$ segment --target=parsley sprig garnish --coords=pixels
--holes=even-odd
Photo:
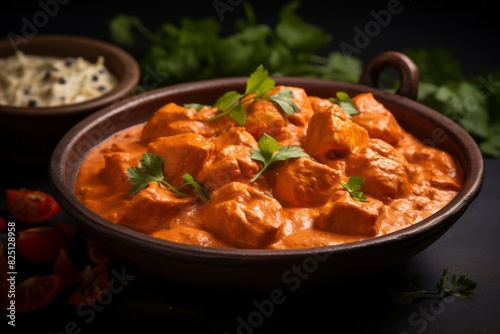
[[[175,187],[165,180],[163,173],[163,168],[164,162],[161,155],[145,152],[140,159],[140,167],[129,167],[125,176],[129,177],[129,183],[134,186],[128,190],[130,194],[135,194],[148,186],[151,181],[163,184],[180,197],[184,197],[187,195],[179,190],[187,185],[191,185],[208,199],[210,198],[208,191],[197,182],[190,174],[186,173],[183,176],[185,183],[178,187]]]
[[[262,168],[249,182],[254,182],[270,165],[276,161],[283,161],[291,158],[306,157],[310,156],[300,147],[296,146],[290,146],[286,145],[280,146],[278,142],[271,136],[265,133],[259,138],[258,145],[259,150],[251,150],[250,154],[250,158],[254,160],[260,161],[264,164]]]
[[[353,114],[354,115],[359,113],[359,110],[355,107],[353,102],[349,95],[345,92],[339,91],[340,92],[336,92],[336,97],[331,97],[330,96],[329,101],[338,105],[342,108],[349,118],[351,118]]]
[[[344,189],[348,191],[353,199],[359,201],[364,202],[368,202],[368,200],[363,194],[360,190],[364,184],[364,179],[358,176],[352,176],[348,179],[347,183],[343,181],[340,181],[340,183]]]
[[[241,94],[236,91],[231,91],[227,92],[215,102],[214,107],[218,108],[221,112],[208,119],[209,122],[223,116],[228,115],[240,125],[244,125],[246,121],[246,116],[244,108],[244,102],[255,100],[267,99],[276,105],[287,115],[292,115],[300,110],[293,100],[293,93],[290,88],[285,88],[274,94],[267,95],[275,86],[275,81],[268,76],[268,71],[260,64],[255,71],[250,76],[247,80],[245,93]]]
[[[422,298],[443,298],[449,296],[454,296],[461,299],[471,299],[473,296],[473,291],[477,285],[475,282],[463,275],[458,276],[454,274],[451,279],[450,284],[448,281],[448,269],[445,268],[439,281],[436,285],[437,289],[434,291],[429,290],[424,287],[423,281],[421,275],[415,275],[409,277],[403,290],[398,291],[390,289],[387,290],[392,294],[391,302],[402,304],[410,304]]]

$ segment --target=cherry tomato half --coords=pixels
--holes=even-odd
[[[25,230],[19,231],[17,237],[17,246],[20,253],[28,260],[34,263],[41,264],[45,264],[53,262],[58,256],[61,249],[68,250],[72,244],[73,238],[64,233],[64,231],[57,227],[51,226],[37,226]]]
[[[29,312],[37,310],[49,304],[59,296],[63,290],[63,277],[59,274],[51,274],[47,275],[38,275],[30,277],[16,285],[16,295],[15,304],[16,312]]]
[[[90,305],[100,300],[109,292],[109,283],[107,271],[108,267],[107,262],[103,262],[92,269],[90,265],[86,265],[82,272],[83,280],[70,297],[67,304],[74,305]]]
[[[77,286],[82,280],[82,275],[81,271],[76,268],[71,260],[68,256],[67,251],[61,249],[58,256],[55,260],[53,266],[53,274],[60,274],[63,278],[63,285],[64,290],[68,290],[72,288]]]
[[[60,207],[53,197],[47,193],[39,190],[19,189],[6,189],[7,204],[7,208],[12,217],[22,222],[31,223],[37,223],[46,221],[53,217],[61,211]]]

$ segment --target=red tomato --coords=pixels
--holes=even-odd
[[[67,290],[75,286],[82,281],[82,273],[75,267],[73,263],[68,256],[67,251],[61,249],[57,258],[55,259],[53,267],[53,274],[60,274],[63,278],[63,282],[64,290]]]
[[[53,217],[61,211],[60,207],[53,197],[43,191],[23,189],[6,189],[7,203],[7,208],[12,217],[22,222],[31,223],[37,223],[45,221]]]
[[[59,296],[63,290],[63,277],[59,274],[50,274],[48,275],[39,275],[33,276],[21,282],[16,285],[16,291],[15,306],[16,312],[29,312],[37,310],[49,304]]]
[[[86,265],[82,273],[83,279],[81,283],[68,300],[68,304],[75,305],[91,305],[98,301],[109,292],[109,282],[107,272],[107,263],[106,262],[96,266],[92,269],[90,265]]]
[[[59,228],[51,226],[38,226],[23,230],[18,232],[17,241],[18,250],[25,258],[34,263],[41,264],[53,263],[59,254],[61,249],[68,250],[73,242],[73,238],[67,235]]]

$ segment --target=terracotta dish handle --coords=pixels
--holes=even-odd
[[[404,96],[416,101],[418,92],[419,76],[419,72],[415,63],[407,56],[402,53],[394,51],[387,51],[375,57],[365,68],[360,78],[359,83],[371,86],[377,88],[380,75],[386,68],[393,67],[398,71],[401,79],[400,85],[396,92],[396,94]]]

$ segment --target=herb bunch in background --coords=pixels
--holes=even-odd
[[[273,27],[257,22],[251,6],[247,1],[242,4],[245,9],[246,17],[237,21],[232,32],[223,36],[221,23],[214,16],[196,20],[186,17],[181,19],[178,25],[165,21],[155,32],[148,29],[136,16],[119,15],[110,20],[111,41],[123,46],[132,48],[140,44],[137,38],[138,33],[148,47],[145,55],[140,61],[144,75],[155,74],[156,82],[149,86],[143,86],[143,91],[178,83],[232,76],[246,76],[262,63],[271,76],[295,76],[319,78],[347,82],[358,82],[364,66],[359,58],[336,51],[320,56],[322,50],[332,43],[332,35],[313,24],[304,21],[296,12],[300,5],[300,1],[291,1],[278,12],[277,24]],[[454,120],[474,137],[485,155],[500,157],[500,113],[493,113],[500,105],[500,87],[495,87],[494,79],[500,77],[500,69],[487,70],[473,78],[464,78],[460,64],[449,51],[441,48],[414,50],[401,50],[416,62],[420,72],[420,86],[417,101],[442,113]],[[397,88],[396,80],[388,86]]]

